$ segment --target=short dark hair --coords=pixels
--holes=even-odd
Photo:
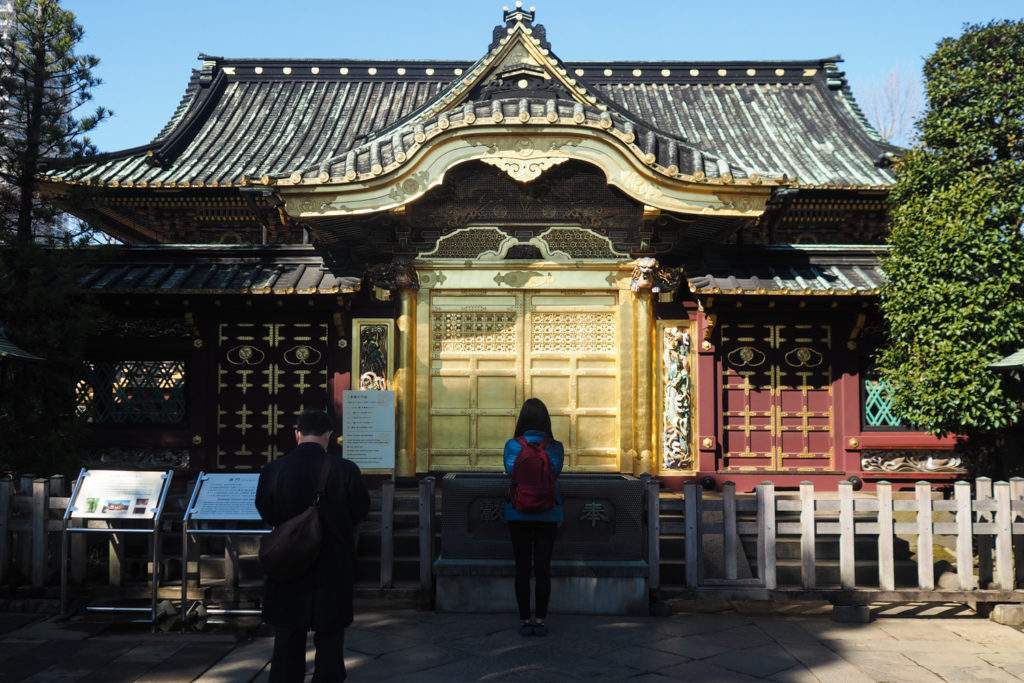
[[[333,426],[331,420],[327,413],[321,410],[305,410],[299,414],[296,425],[296,429],[304,436],[311,436],[309,435],[321,436],[333,430]]]
[[[539,431],[553,438],[550,417],[546,406],[540,399],[530,398],[525,401],[521,409],[515,428],[514,437],[519,437],[529,430]]]

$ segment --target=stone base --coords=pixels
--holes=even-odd
[[[552,592],[548,613],[559,614],[614,615],[648,616],[650,612],[647,563],[641,561],[635,562],[581,563],[555,561],[552,565]],[[437,611],[464,613],[518,613],[513,587],[514,567],[512,562],[499,560],[489,561],[446,560],[440,557],[435,563],[435,603]]]
[[[989,616],[990,620],[1000,624],[1016,627],[1024,626],[1024,605],[1020,604],[995,604]]]
[[[838,604],[833,606],[833,621],[841,623],[869,623],[871,620],[871,614],[869,606],[865,605],[842,605]]]

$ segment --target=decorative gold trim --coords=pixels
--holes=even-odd
[[[612,135],[588,125],[572,126],[547,125],[535,127],[528,136],[501,126],[479,123],[470,128],[462,127],[429,133],[430,142],[417,151],[415,146],[406,151],[410,159],[383,175],[366,174],[354,177],[350,183],[338,178],[323,184],[279,185],[277,189],[286,203],[285,210],[293,218],[311,219],[376,212],[408,204],[443,182],[445,173],[458,164],[499,158],[502,164],[518,159],[527,160],[561,158],[580,160],[600,168],[609,182],[639,202],[657,209],[679,213],[754,218],[762,214],[775,184],[763,182],[757,185],[737,182],[727,185],[705,183],[698,175],[671,177],[646,164]]]
[[[500,155],[493,157],[483,157],[480,161],[496,167],[508,174],[512,179],[521,182],[531,182],[540,176],[544,171],[548,170],[554,166],[568,161],[569,157],[538,157],[525,159]]]

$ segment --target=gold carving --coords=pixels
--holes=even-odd
[[[815,350],[807,347],[800,347],[790,351],[785,355],[785,359],[788,364],[793,367],[815,367],[821,364],[823,360],[822,354]]]
[[[662,196],[664,193],[655,187],[636,172],[631,170],[623,170],[620,175],[620,180],[623,186],[630,192],[647,200],[655,199]]]
[[[441,237],[433,249],[423,254],[424,257],[445,258],[474,258],[488,251],[498,253],[504,242],[511,238],[508,234],[497,228],[491,227],[479,227],[459,230],[451,234]]]
[[[745,366],[754,367],[759,367],[766,361],[766,357],[763,352],[753,347],[747,346],[743,346],[730,352],[727,357],[730,364],[736,367],[741,367]]]
[[[226,357],[229,362],[235,365],[258,365],[262,363],[265,357],[265,353],[261,350],[251,345],[239,345],[228,351]]]
[[[496,274],[492,281],[499,285],[505,285],[512,288],[519,289],[529,286],[536,287],[550,286],[554,280],[551,273],[539,273],[527,271],[509,271],[509,272]]]
[[[517,138],[475,139],[468,142],[472,146],[482,146],[488,148],[479,160],[499,168],[518,182],[530,182],[552,167],[570,159],[570,154],[563,148],[579,146],[580,140],[569,138],[543,138],[515,137]]]
[[[710,449],[714,447],[715,443],[713,437],[704,437],[701,442],[703,449]]]
[[[515,326],[517,315],[514,311],[434,311],[431,320],[431,335],[434,358],[443,353],[500,353],[507,354],[516,352],[516,337]]]
[[[320,362],[322,355],[318,350],[310,346],[304,344],[295,346],[285,351],[283,355],[285,362],[291,365],[315,365]]]
[[[932,455],[922,455],[908,451],[872,451],[862,453],[861,468],[864,472],[910,472],[933,473],[941,472],[962,474],[968,472],[961,458],[949,455],[949,451],[932,451]]]
[[[496,167],[508,174],[514,180],[521,182],[529,182],[535,180],[545,171],[558,164],[568,161],[568,157],[545,157],[526,160],[501,156],[480,158],[483,162]]]
[[[544,313],[536,312],[533,316],[531,347],[534,352],[555,353],[583,352],[588,353],[615,353],[615,314],[611,312],[576,313],[570,312]]]

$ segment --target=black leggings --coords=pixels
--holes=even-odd
[[[530,590],[531,568],[536,582],[536,619],[546,619],[551,590],[550,566],[558,522],[522,521],[509,521],[508,525],[515,561],[515,591],[520,617],[524,621],[530,619]]]

